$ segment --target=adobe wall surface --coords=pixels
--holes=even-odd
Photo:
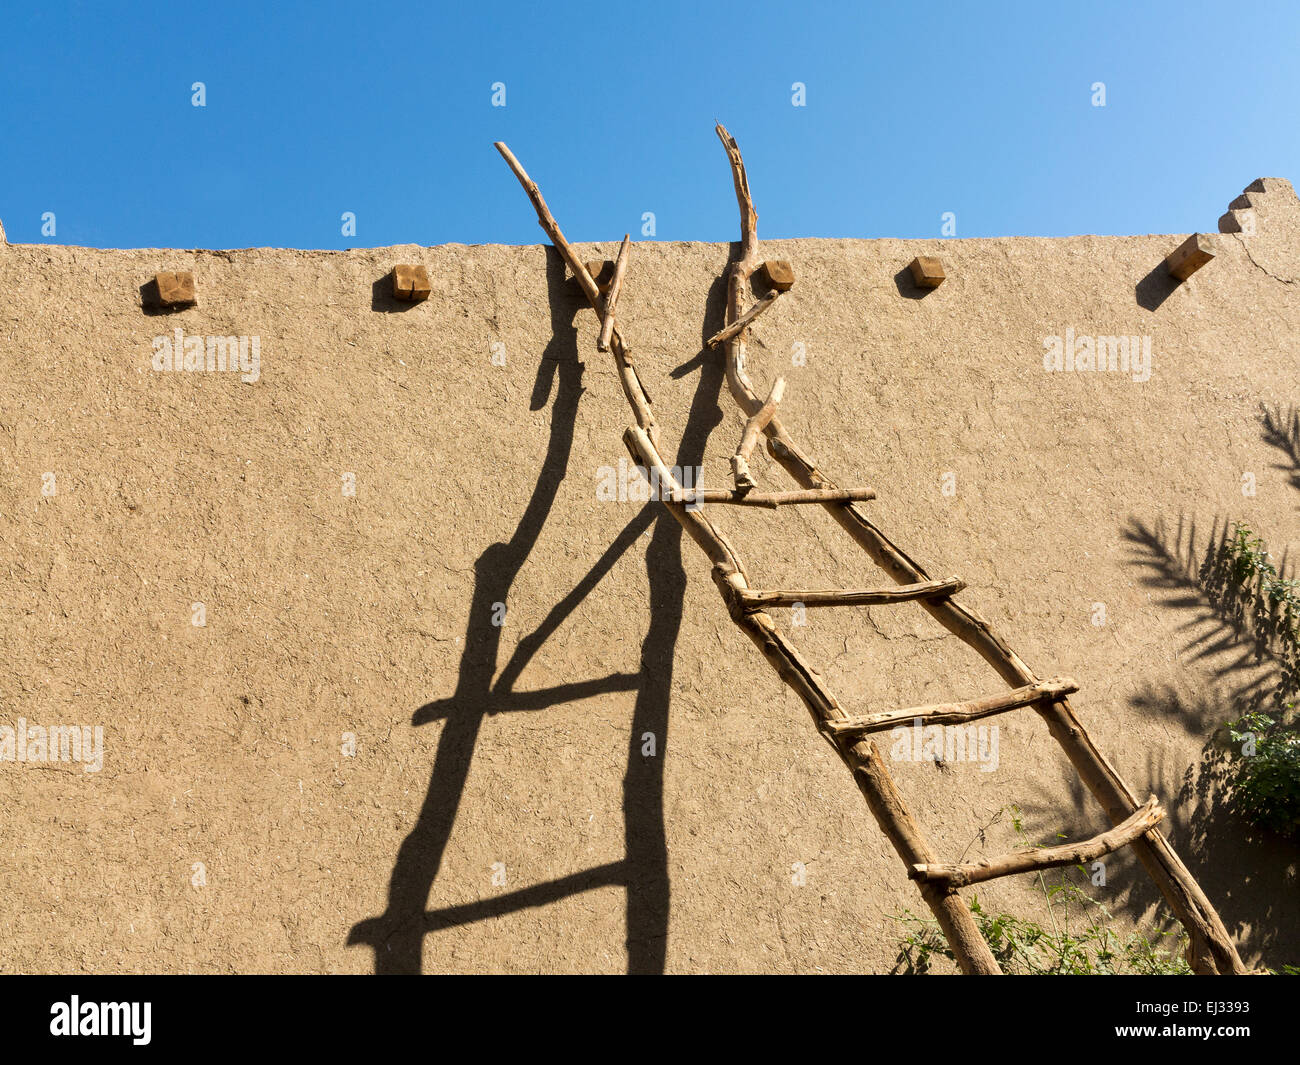
[[[0,723],[102,725],[104,765],[0,761],[0,969],[7,971],[888,971],[897,956],[897,913],[925,909],[833,751],[725,613],[703,557],[656,505],[597,498],[601,467],[618,467],[628,413],[609,363],[595,351],[596,319],[552,252],[540,246],[403,247],[341,252],[132,250],[0,245],[0,548],[7,576],[0,622]],[[1300,962],[1295,852],[1256,835],[1218,804],[1201,759],[1235,692],[1251,678],[1183,572],[1216,518],[1247,519],[1277,552],[1300,549],[1296,460],[1268,442],[1259,410],[1300,401],[1300,209],[1288,184],[1271,181],[1246,194],[1254,223],[1217,235],[1217,258],[1179,286],[1161,268],[1183,236],[763,242],[764,256],[791,260],[799,281],[752,329],[749,369],[762,388],[783,373],[787,427],[838,483],[876,488],[870,514],[934,574],[965,578],[965,596],[1039,674],[1077,678],[1076,709],[1136,792],[1165,801],[1175,842],[1253,963]],[[672,452],[722,486],[743,422],[703,341],[720,327],[727,245],[636,244],[619,311]],[[1018,804],[1034,843],[1104,826],[1035,715],[998,718],[998,766],[895,762],[900,788],[945,858],[1001,853],[1017,845],[1008,805]],[[848,707],[862,712],[990,694],[1004,687],[974,654],[913,606],[776,615]],[[759,586],[845,587],[889,583],[821,511],[739,512],[716,513]],[[260,376],[153,370],[154,337],[184,333],[260,337]],[[1150,336],[1151,375],[1044,371],[1045,337]],[[1159,902],[1139,866],[1118,854],[1099,893],[1125,919],[1155,917]],[[145,314],[139,289],[159,270],[193,270],[199,305],[173,314]],[[387,299],[385,274],[401,261],[427,265],[433,297],[406,309]],[[1042,915],[1025,879],[983,886],[982,905]],[[922,299],[900,273],[915,254],[942,257],[949,278]],[[790,487],[761,453],[753,464],[763,488]]]

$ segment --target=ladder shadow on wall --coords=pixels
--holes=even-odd
[[[665,967],[670,888],[668,875],[663,785],[674,657],[681,624],[686,577],[682,561],[680,525],[651,501],[618,534],[589,572],[550,611],[540,626],[521,640],[498,673],[501,628],[492,623],[493,604],[503,602],[546,525],[569,462],[579,399],[583,390],[576,317],[587,304],[566,280],[562,257],[548,245],[546,266],[552,337],[541,358],[530,407],[539,410],[554,393],[549,440],[534,491],[509,541],[490,545],[478,559],[456,688],[452,697],[425,704],[414,711],[412,726],[445,719],[426,794],[415,825],[400,847],[390,879],[387,908],[382,915],[357,923],[346,942],[373,948],[375,973],[420,973],[426,934],[545,905],[593,889],[617,885],[625,888],[628,973],[660,973]],[[623,789],[625,852],[621,860],[474,902],[433,910],[426,909],[458,812],[479,732],[486,718],[496,713],[541,710],[615,690],[637,692],[628,734],[628,766]],[[514,691],[527,663],[641,535],[654,527],[646,555],[652,609],[637,673],[620,673],[528,692]],[[717,399],[725,377],[719,359],[697,356],[701,373],[681,442],[678,464],[700,465],[708,435],[723,418]],[[701,334],[702,342],[720,327],[724,317],[725,282],[719,279],[709,292]],[[640,736],[649,731],[659,739],[659,757],[642,757]]]

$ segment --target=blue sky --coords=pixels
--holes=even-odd
[[[655,213],[655,240],[730,240],[737,234],[736,209],[714,119],[730,127],[745,155],[765,237],[938,237],[944,212],[955,213],[957,237],[1211,231],[1230,199],[1257,176],[1300,177],[1300,3],[893,3],[658,2],[633,8],[614,3],[288,4],[231,0],[222,4],[8,4],[0,28],[0,214],[10,241],[117,247],[353,247],[408,243],[538,243],[544,239],[528,204],[491,142],[505,139],[537,181],[573,240],[642,239],[642,213]],[[193,83],[204,82],[206,107],[192,106]],[[356,235],[342,233],[344,211],[356,214]],[[1093,106],[1095,82],[1105,83],[1105,107]],[[505,107],[491,105],[497,82],[505,84]],[[792,105],[795,82],[805,85],[805,106]],[[42,235],[44,213],[54,212],[55,234]]]

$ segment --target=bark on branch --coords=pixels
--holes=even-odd
[[[615,320],[615,308],[622,284],[629,256],[630,242],[630,235],[626,233],[615,262],[614,271],[604,303],[604,316],[597,343],[598,350],[603,353],[609,352]]]
[[[598,286],[565,237],[546,204],[539,189],[504,142],[495,142],[495,146],[519,181],[532,203],[537,214],[539,223],[577,279],[593,308],[599,313],[602,305]],[[615,322],[611,330],[610,348],[614,356],[624,394],[633,411],[637,423],[658,446],[659,431],[648,395],[632,362],[630,353]]]
[[[1043,700],[1057,698],[1078,690],[1078,684],[1069,678],[1056,678],[984,698],[962,702],[917,706],[852,717],[845,721],[833,723],[830,728],[833,733],[864,734],[884,731],[919,720],[926,725],[940,725],[961,724],[1024,707]]]
[[[1189,936],[1188,960],[1194,971],[1204,974],[1243,974],[1247,971],[1216,909],[1158,828],[1134,841],[1134,850]],[[1034,705],[1088,789],[1116,823],[1126,820],[1139,807],[1133,792],[1093,741],[1065,697]],[[1032,684],[1036,677],[1025,663],[976,611],[952,598],[921,601],[922,607],[984,658],[1012,686]],[[887,574],[903,585],[929,579],[924,568],[875,526],[859,508],[851,504],[828,504],[829,513]],[[728,276],[728,314],[738,317],[743,301],[742,282],[747,282],[757,262],[756,215],[738,145],[720,124],[717,129],[730,161],[741,217],[742,255],[732,263]],[[764,428],[770,454],[799,484],[809,488],[831,488],[836,486],[792,440],[778,415]],[[727,379],[730,392],[747,417],[763,406],[745,372],[743,344],[733,339],[727,348]],[[949,942],[964,971],[975,971],[962,957],[966,944],[955,942],[941,916]]]
[[[771,307],[782,294],[780,290],[773,290],[733,321],[714,334],[707,342],[707,346],[711,348],[716,346],[737,336],[765,311]]]
[[[731,545],[671,475],[659,452],[658,428],[647,396],[616,323],[611,324],[609,340],[624,391],[637,422],[623,437],[635,462],[647,464],[670,493],[663,503],[711,560],[713,577],[737,625],[747,634],[779,675],[799,695],[823,733],[851,771],[876,820],[909,869],[954,869],[939,863],[901,797],[875,744],[861,735],[862,718],[853,719],[840,707],[820,676],[776,628],[761,597],[788,594],[752,591],[743,566]],[[1130,842],[1190,935],[1189,960],[1197,972],[1245,972],[1218,914],[1157,827],[1137,829]],[[906,589],[933,584],[922,567],[888,539],[794,443],[774,412],[762,428],[772,455],[806,491],[829,493],[818,499],[874,561]],[[1084,781],[1118,825],[1098,840],[1128,835],[1143,814],[1127,786],[1094,745],[1062,694],[1041,694],[1032,702]],[[950,593],[912,596],[942,624],[980,653],[1008,683],[1030,689],[1041,683],[978,613],[955,601]],[[993,974],[1001,971],[967,908],[949,878],[924,875],[917,882],[964,972]],[[741,218],[741,251],[727,271],[726,327],[734,327],[745,316],[744,303],[757,262],[757,216],[739,148],[721,124],[716,128],[730,161]],[[572,270],[599,315],[602,309],[597,286],[564,238],[537,188],[503,143],[496,145],[530,197],[542,226]],[[749,420],[764,408],[745,373],[742,321],[725,340],[728,386]],[[972,704],[949,704],[944,712],[993,712],[985,699]],[[1065,862],[1074,859],[1097,840],[1074,846]]]
[[[902,602],[953,595],[966,587],[965,582],[955,577],[942,580],[921,582],[911,585],[874,589],[825,590],[749,590],[740,597],[746,608],[765,608],[769,606],[792,606],[798,604],[808,607],[890,605]]]
[[[736,452],[731,461],[734,482],[738,491],[754,487],[755,483],[749,469],[748,460],[762,430],[775,414],[777,407],[783,396],[785,385],[784,378],[778,377],[764,405],[747,420]]]
[[[853,502],[868,501],[877,497],[871,488],[838,490],[829,493],[821,490],[806,490],[779,492],[760,492],[724,489],[683,488],[672,497],[674,502],[691,503],[716,503],[774,509],[784,505],[823,505],[828,502]]]
[[[818,724],[847,717],[817,671],[800,656],[765,611],[742,609],[739,596],[750,589],[743,565],[728,541],[701,510],[671,499],[664,504],[712,562],[712,576],[729,607],[733,620],[750,638],[779,676],[798,694]],[[869,740],[841,738],[829,740],[850,770],[879,825],[906,864],[929,864],[937,860],[892,780],[876,746]],[[1000,970],[963,900],[955,892],[923,882],[919,885],[923,897],[936,916],[965,972],[999,974]],[[649,399],[631,367],[616,324],[610,341],[625,392],[638,422],[623,434],[634,461],[653,470],[659,484],[679,493],[683,491],[661,458]],[[583,287],[593,307],[599,309],[599,294],[594,282],[567,243],[536,186],[504,144],[496,145],[530,197],[541,223]],[[737,179],[737,192],[749,197],[741,166]],[[755,219],[751,201],[749,229],[756,247]]]
[[[996,878],[1049,868],[1087,863],[1131,843],[1148,832],[1164,818],[1166,812],[1159,806],[1156,796],[1152,796],[1124,822],[1090,839],[1056,846],[1025,851],[970,863],[956,864],[916,864],[908,875],[913,879],[943,882],[953,888],[964,887]]]

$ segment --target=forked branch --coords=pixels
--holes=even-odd
[[[1194,971],[1204,974],[1241,974],[1247,971],[1219,914],[1158,827],[1132,841],[1136,854],[1189,935],[1188,959]],[[1103,753],[1097,748],[1066,698],[1036,703],[1035,708],[1087,787],[1115,823],[1126,821],[1138,808],[1136,797]],[[974,649],[1013,687],[1035,683],[1034,673],[978,612],[950,597],[921,601],[921,606],[946,628]],[[728,275],[728,322],[741,315],[748,280],[757,263],[756,212],[739,149],[733,137],[720,124],[716,129],[729,157],[741,218],[741,256],[732,263]],[[882,569],[901,585],[929,580],[924,568],[891,540],[854,504],[828,504],[827,511]],[[835,488],[834,484],[793,441],[777,415],[764,428],[770,455],[804,488]],[[732,395],[748,418],[763,405],[745,372],[743,343],[737,338],[727,343],[727,379]],[[963,949],[949,934],[949,942],[960,961]]]
[[[753,488],[755,483],[750,473],[748,462],[759,436],[763,429],[775,414],[778,405],[784,395],[785,381],[783,377],[778,377],[764,405],[747,420],[740,443],[731,461],[734,482],[738,490]]]
[[[593,308],[600,314],[602,307],[599,287],[565,238],[558,224],[551,213],[539,189],[504,142],[495,142],[495,147],[505,160],[526,192],[536,211],[539,223],[574,274]],[[610,348],[614,356],[624,394],[633,411],[637,423],[657,445],[659,433],[648,395],[632,362],[630,354],[615,323],[610,331]]]
[[[707,342],[707,346],[711,348],[738,336],[756,319],[766,310],[770,308],[782,294],[780,290],[773,290],[733,321],[714,334]]]
[[[604,315],[597,343],[598,350],[603,353],[609,352],[615,320],[615,307],[620,293],[629,255],[630,243],[630,235],[625,233],[615,264],[613,275],[604,304]]]
[[[537,188],[503,143],[496,145],[528,193],[543,227],[579,281],[602,321],[636,424],[623,435],[634,461],[649,468],[668,495],[659,497],[712,562],[712,575],[734,619],[780,676],[799,695],[823,733],[847,765],[882,830],[917,879],[921,893],[936,916],[963,972],[992,974],[1001,971],[955,886],[1026,868],[1065,863],[1130,842],[1189,933],[1189,959],[1197,972],[1244,972],[1244,967],[1217,913],[1156,826],[1161,814],[1153,800],[1141,808],[1114,768],[1095,747],[1064,696],[1074,686],[1067,680],[1041,682],[979,614],[954,600],[950,582],[931,581],[921,566],[890,541],[853,502],[871,493],[842,492],[792,441],[777,415],[778,388],[765,403],[759,399],[745,371],[744,330],[766,306],[743,309],[758,262],[757,214],[736,140],[719,124],[716,129],[729,157],[741,218],[740,254],[728,268],[725,326],[716,339],[726,345],[727,382],[747,421],[738,456],[747,463],[746,437],[763,432],[773,457],[804,488],[804,493],[771,493],[783,502],[818,501],[898,584],[895,600],[913,599],[978,652],[1016,689],[987,700],[894,712],[964,721],[1027,703],[1037,709],[1091,791],[1118,824],[1095,839],[1031,856],[1014,855],[972,867],[939,863],[899,793],[875,744],[865,737],[881,715],[853,719],[840,706],[819,675],[779,631],[763,607],[788,602],[791,595],[805,595],[827,606],[872,601],[880,592],[767,592],[751,589],[743,565],[728,541],[696,503],[719,501],[763,506],[744,465],[736,471],[737,492],[683,488],[673,477],[660,453],[654,413],[613,315],[613,300],[604,314],[597,285],[564,238]]]
[[[624,440],[635,463],[645,466],[668,495],[662,502],[710,559],[713,579],[728,605],[734,622],[746,633],[780,677],[798,694],[819,725],[848,718],[817,672],[779,630],[765,610],[744,607],[743,596],[751,590],[740,557],[701,509],[686,504],[686,490],[677,482],[659,452],[649,400],[629,364],[617,324],[611,333],[611,344],[626,394],[638,423],[625,431]],[[937,860],[894,784],[875,744],[868,739],[831,737],[830,742],[852,772],[857,785],[887,837],[907,864],[931,864]],[[924,882],[919,887],[966,972],[996,974],[1001,971],[962,899],[952,890]],[[600,309],[598,288],[568,244],[535,185],[503,143],[496,145],[529,195],[544,229],[582,284],[593,308]],[[749,196],[741,163],[737,173],[737,192]],[[756,218],[751,205],[748,229],[756,249]],[[729,312],[738,287],[733,285],[729,297]]]

